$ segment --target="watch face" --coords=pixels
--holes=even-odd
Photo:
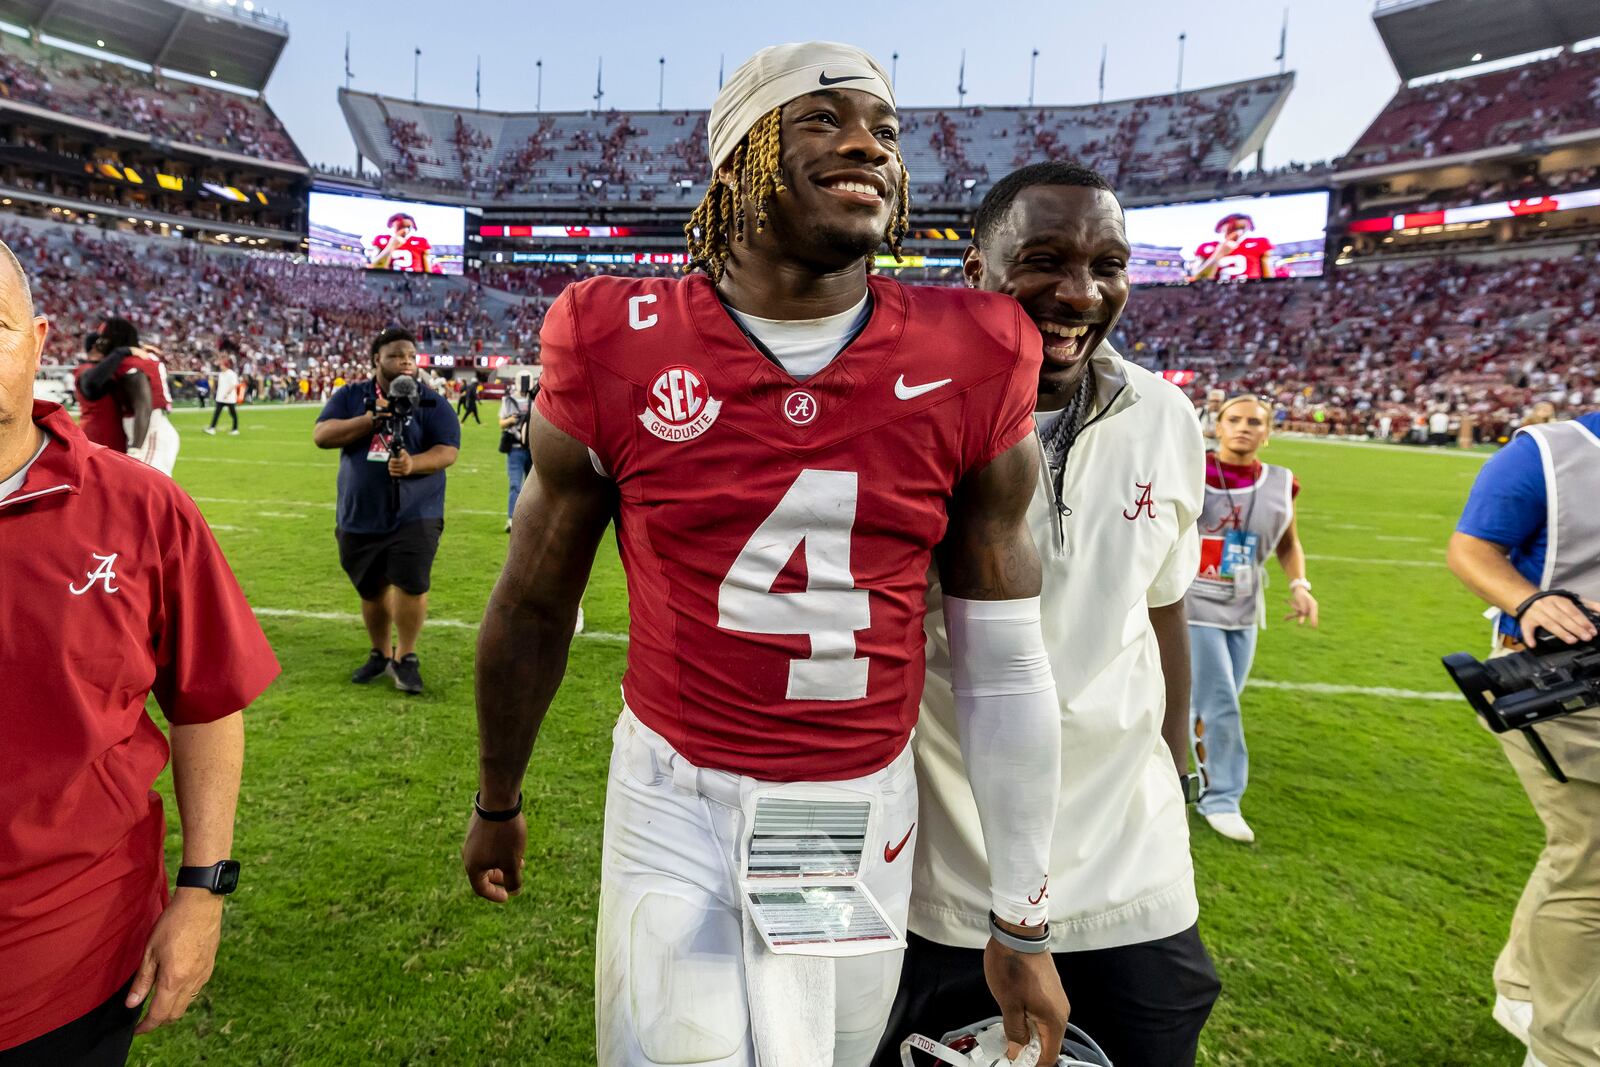
[[[240,864],[236,861],[229,860],[220,862],[216,875],[216,887],[215,892],[223,894],[230,894],[237,888],[240,871]]]

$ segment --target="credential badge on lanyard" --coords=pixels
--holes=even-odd
[[[1260,534],[1239,529],[1230,529],[1224,535],[1222,556],[1219,572],[1223,577],[1232,580],[1235,600],[1253,596],[1255,590],[1256,562],[1259,558]]]

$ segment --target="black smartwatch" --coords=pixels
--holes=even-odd
[[[177,888],[204,888],[214,895],[229,895],[237,888],[241,864],[231,859],[222,861],[210,866],[180,866],[176,882]]]

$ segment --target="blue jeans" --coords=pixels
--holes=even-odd
[[[1189,629],[1192,684],[1191,701],[1191,743],[1203,742],[1206,759],[1196,758],[1206,781],[1206,790],[1196,808],[1203,815],[1238,811],[1248,780],[1248,754],[1244,738],[1239,697],[1247,680],[1256,645],[1257,629],[1229,630],[1190,624]],[[1196,738],[1195,723],[1204,722],[1204,738]]]
[[[508,518],[513,515],[521,489],[531,469],[531,451],[520,448],[516,448],[506,454],[509,487],[508,502]]]

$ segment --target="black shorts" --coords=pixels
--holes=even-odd
[[[1053,954],[1071,1005],[1070,1021],[1090,1034],[1117,1067],[1193,1067],[1199,1036],[1220,991],[1220,982],[1195,925],[1180,933],[1150,942],[1099,950]],[[899,1043],[914,1032],[936,1039],[950,1030],[1000,1014],[983,975],[983,950],[950,947],[909,934],[897,999],[874,1063],[875,1067],[899,1067]]]
[[[121,1067],[127,1060],[136,1026],[144,1007],[126,1008],[123,1003],[134,981],[131,977],[111,997],[82,1016],[28,1042],[0,1052],[0,1067]]]
[[[431,568],[444,525],[443,517],[407,523],[388,533],[370,534],[336,531],[341,565],[362,599],[371,601],[380,598],[387,587],[392,585],[411,595],[424,595],[430,588]]]

